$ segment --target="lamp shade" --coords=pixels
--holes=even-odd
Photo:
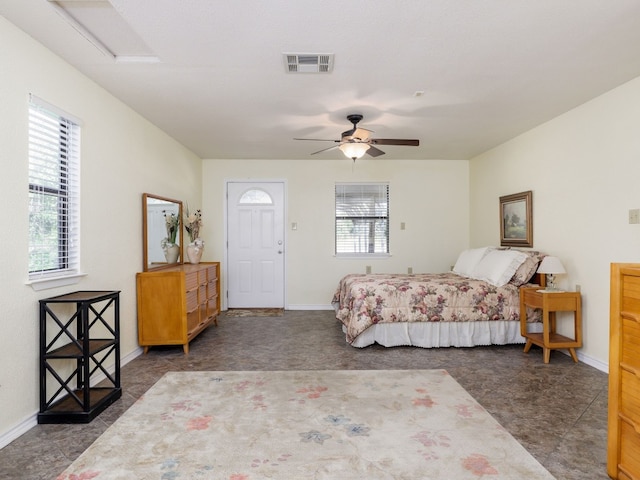
[[[363,143],[344,143],[339,146],[339,149],[349,158],[355,160],[361,158],[366,152],[370,148],[369,144]]]
[[[537,270],[538,273],[547,274],[562,274],[566,273],[566,272],[561,262],[557,257],[551,256],[545,256],[539,266]]]

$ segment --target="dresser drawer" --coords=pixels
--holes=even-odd
[[[193,330],[199,325],[200,321],[199,313],[197,309],[196,310],[192,312],[187,314],[187,332],[191,332]]]
[[[640,477],[640,455],[637,454],[640,452],[640,433],[637,432],[633,425],[624,419],[621,419],[620,424],[620,460],[619,464],[621,469],[634,477],[631,478],[636,478]]]
[[[206,302],[200,305],[199,304],[199,308],[200,322],[207,322],[209,319],[210,315],[208,313],[207,304]]]
[[[195,271],[193,272],[189,272],[185,274],[185,287],[187,291],[190,291],[196,289],[199,284],[198,279],[198,273],[199,272]]]
[[[218,294],[217,285],[217,281],[212,281],[208,283],[207,299],[216,298]]]
[[[197,290],[193,290],[191,291],[187,291],[186,294],[186,309],[187,313],[191,313],[197,309],[198,303]]]
[[[198,284],[199,286],[206,285],[208,281],[207,274],[207,269],[203,269],[198,272]]]
[[[632,420],[640,429],[640,371],[630,372],[623,367],[621,370],[621,383],[620,412],[625,416]]]
[[[217,299],[212,299],[207,302],[207,312],[206,314],[208,317],[217,315],[219,312],[218,310]]]
[[[634,275],[622,275],[622,295],[624,298],[640,300],[640,276]],[[637,308],[633,310],[637,311]]]
[[[635,316],[631,316],[623,313],[622,326],[621,333],[622,341],[621,362],[629,365],[635,369],[640,374],[640,324]]]
[[[206,269],[208,282],[209,281],[217,280],[217,268],[214,266],[212,266]]]

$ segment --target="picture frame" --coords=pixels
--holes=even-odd
[[[499,197],[500,217],[500,246],[533,247],[532,195],[532,190],[519,193]]]

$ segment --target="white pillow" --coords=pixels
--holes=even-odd
[[[489,247],[482,247],[484,248],[469,249],[461,252],[453,268],[453,272],[459,275],[467,277],[471,276],[472,271],[478,264],[484,256],[488,253],[491,248]]]
[[[491,250],[486,254],[474,268],[470,276],[476,279],[485,281],[495,286],[502,286],[509,282],[518,268],[527,259],[527,255],[523,252],[512,250]]]

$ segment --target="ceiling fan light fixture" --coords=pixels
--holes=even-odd
[[[385,152],[378,148],[377,145],[414,146],[419,146],[419,140],[415,139],[388,139],[370,138],[370,134],[372,130],[365,129],[357,126],[363,117],[361,114],[350,114],[346,117],[353,125],[352,129],[342,132],[341,140],[302,138],[294,138],[294,140],[325,141],[339,144],[312,153],[312,155],[334,149],[338,148],[343,152],[345,156],[355,161],[360,158],[366,153],[370,156],[374,158],[385,154]]]
[[[346,157],[350,158],[355,161],[363,156],[367,151],[370,147],[370,145],[365,143],[342,143],[339,147]]]

